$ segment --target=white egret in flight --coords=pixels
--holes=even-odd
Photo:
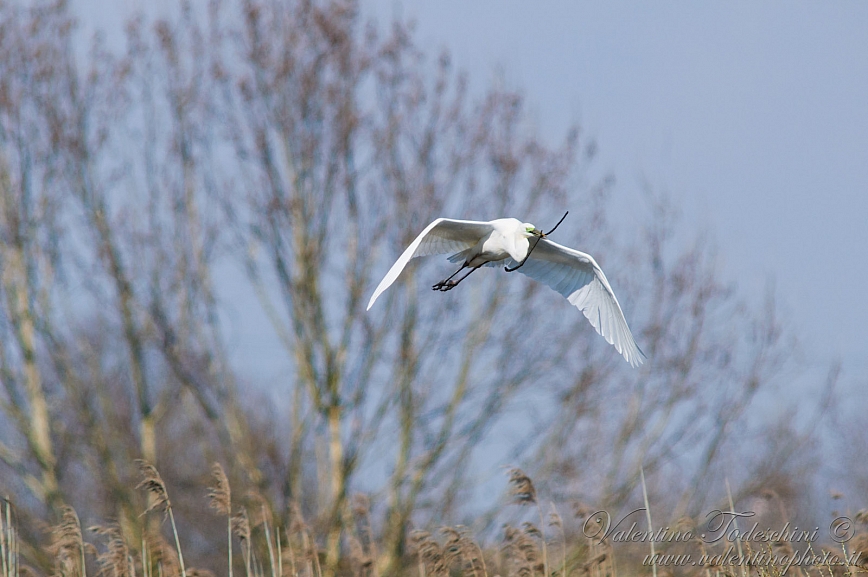
[[[556,290],[581,311],[603,338],[610,343],[634,368],[643,362],[644,354],[636,344],[617,299],[603,271],[590,255],[552,242],[546,238],[547,234],[532,225],[513,218],[504,218],[486,222],[438,218],[428,225],[405,250],[387,273],[374,292],[367,306],[368,311],[377,299],[397,278],[410,260],[415,257],[453,253],[449,258],[449,262],[462,263],[460,268],[448,278],[432,286],[433,290],[446,291],[451,290],[481,266],[506,266],[506,272],[518,271]],[[456,281],[452,279],[465,269],[470,269]],[[535,238],[532,245],[529,238]]]

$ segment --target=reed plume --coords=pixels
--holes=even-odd
[[[180,541],[174,516],[165,483],[161,477],[156,467],[144,460],[136,460],[142,479],[136,488],[143,489],[150,495],[151,503],[143,513],[144,514],[156,509],[162,509],[165,516],[169,517],[171,524],[175,542],[182,577],[187,577]]]
[[[226,516],[227,520],[228,569],[228,573],[229,577],[233,577],[233,558],[232,535],[231,492],[230,486],[226,475],[220,463],[216,462],[212,466],[211,472],[214,482],[213,486],[209,487],[209,505],[211,509],[215,510],[218,515]]]
[[[68,506],[62,506],[61,511],[61,521],[50,529],[50,542],[48,550],[55,560],[54,575],[65,577],[84,576],[86,571],[85,548],[80,522],[75,510]]]
[[[90,531],[107,538],[105,551],[96,558],[99,569],[97,575],[99,577],[134,577],[135,573],[129,548],[122,535],[120,528],[116,526],[92,526]]]

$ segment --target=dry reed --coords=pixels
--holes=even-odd
[[[50,529],[51,539],[48,550],[55,560],[55,574],[63,577],[84,576],[86,572],[85,547],[80,522],[75,510],[71,507],[63,506],[61,510],[61,521]]]
[[[522,505],[531,504],[536,506],[537,511],[539,518],[540,528],[538,529],[542,552],[543,575],[548,577],[549,573],[546,537],[542,528],[544,527],[544,520],[541,506],[537,499],[537,494],[536,489],[530,477],[525,474],[520,468],[511,468],[509,472],[510,495],[513,499],[515,503]]]
[[[212,477],[214,481],[214,485],[210,487],[208,495],[210,508],[216,511],[217,515],[224,515],[227,519],[227,536],[228,558],[228,576],[233,577],[232,517],[231,508],[231,489],[226,475],[220,463],[215,462],[212,466]]]
[[[106,538],[106,550],[96,557],[98,568],[97,577],[135,577],[135,569],[132,556],[119,526],[93,526],[89,530]]]
[[[505,525],[500,553],[479,546],[466,526],[443,527],[435,534],[414,529],[408,537],[410,555],[414,558],[419,577],[447,577],[454,575],[489,577],[489,568],[497,567],[504,577],[566,577],[571,576],[616,577],[612,544],[602,538],[589,539],[588,546],[568,546],[568,530],[563,519],[552,503],[544,525],[555,531],[560,542],[559,567],[549,572],[545,557],[545,536],[542,525],[524,521],[520,526]],[[119,524],[91,527],[91,531],[104,541],[99,550],[85,541],[77,514],[71,507],[62,507],[60,523],[50,529],[51,543],[46,549],[54,560],[53,576],[62,577],[86,577],[88,555],[96,565],[95,577],[136,577],[139,568],[143,577],[214,577],[212,571],[183,567],[176,530],[174,547],[156,530],[144,528],[140,553],[131,548]],[[305,520],[297,503],[289,503],[286,527],[275,525],[265,500],[254,493],[248,496],[257,509],[252,518],[247,507],[240,507],[233,516],[229,484],[221,466],[212,467],[213,484],[208,493],[210,508],[227,518],[230,539],[239,538],[245,558],[245,567],[248,577],[266,577],[269,573],[268,561],[255,553],[268,548],[271,577],[284,577],[284,559],[288,560],[286,577],[323,577],[315,534]],[[342,563],[337,566],[336,576],[375,577],[379,560],[368,497],[354,495],[345,513],[356,520],[346,532]],[[840,548],[853,566],[793,566],[790,574],[802,576],[825,575],[831,576],[864,574],[868,568],[868,530],[868,511],[861,510],[852,517],[858,528],[853,538]],[[0,577],[21,577],[35,573],[19,565],[17,533],[14,526],[12,506],[5,500],[0,511]],[[691,572],[663,563],[656,567],[658,575],[756,575],[760,577],[781,577],[784,569],[776,565],[736,565],[711,559]],[[152,502],[146,511],[160,510],[171,519],[172,507],[165,484],[154,466],[141,463],[143,480],[138,486],[148,491]],[[532,480],[519,469],[510,470],[509,496],[517,503],[540,506],[540,498]],[[793,544],[786,541],[765,544],[762,551],[752,550],[750,540],[743,543],[748,557],[760,552],[772,557],[793,556]],[[697,530],[696,520],[683,516],[673,524],[677,531]],[[578,520],[587,517],[592,508],[581,506],[576,508]],[[704,556],[709,557],[703,543],[699,543]],[[410,565],[397,575],[408,575]]]
[[[166,486],[156,467],[144,460],[137,460],[136,462],[143,480],[137,485],[136,489],[143,489],[148,493],[151,503],[146,509],[143,514],[156,509],[162,509],[165,515],[169,517],[171,523],[180,569],[181,577],[187,577],[180,541],[174,516],[166,487]]]
[[[18,577],[19,573],[19,567],[18,563],[19,555],[17,533],[13,519],[14,517],[12,504],[7,499],[3,498],[0,510],[0,574],[3,577]]]

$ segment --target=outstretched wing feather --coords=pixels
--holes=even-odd
[[[377,299],[398,277],[410,260],[417,257],[460,252],[476,245],[481,238],[493,230],[492,224],[486,222],[438,218],[427,226],[405,250],[389,270],[374,292],[367,306],[368,311]]]
[[[603,271],[590,255],[558,244],[542,238],[525,263],[518,271],[556,290],[581,311],[598,333],[618,351],[634,367],[642,363],[645,356],[636,344],[619,303]]]

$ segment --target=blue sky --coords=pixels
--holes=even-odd
[[[816,366],[841,358],[847,376],[863,381],[868,373],[863,331],[868,321],[868,98],[868,2],[675,2],[657,3],[473,0],[404,1],[362,0],[363,10],[381,20],[397,16],[416,20],[420,45],[430,53],[448,47],[456,66],[467,71],[478,86],[496,77],[525,92],[535,122],[546,137],[559,138],[565,125],[576,121],[599,143],[597,170],[614,172],[619,206],[630,206],[644,183],[671,194],[682,211],[686,231],[708,232],[716,242],[725,277],[736,281],[742,294],[761,293],[769,280],[774,282],[782,309]]]

